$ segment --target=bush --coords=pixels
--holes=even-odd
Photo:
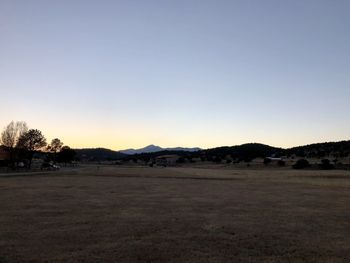
[[[321,169],[326,170],[334,169],[335,167],[334,165],[329,162],[331,161],[327,159],[323,159],[322,161],[321,159],[321,164],[319,166]]]
[[[202,162],[207,161],[207,158],[205,156],[201,156],[200,159]]]
[[[221,163],[222,162],[222,158],[218,156],[214,157],[212,161],[216,163]]]
[[[269,158],[265,158],[264,160],[264,164],[267,165],[270,163],[271,163],[271,159]]]
[[[295,169],[302,169],[306,168],[310,166],[309,162],[305,159],[300,159],[292,166],[294,170]]]
[[[176,159],[176,163],[181,164],[185,163],[185,158],[184,157],[180,157],[180,159],[179,157],[177,161]]]
[[[283,166],[285,166],[285,161],[281,160],[279,160],[278,163],[278,165],[282,167]]]

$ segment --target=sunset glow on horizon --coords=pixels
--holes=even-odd
[[[167,147],[192,147],[209,148],[255,142],[281,147],[289,147],[319,142],[348,140],[350,127],[349,113],[350,89],[350,2],[346,1],[200,1],[58,1],[5,1],[0,2],[0,92],[0,129],[12,121],[26,121],[30,128],[40,129],[48,140],[59,138],[67,145],[76,148],[90,148],[101,147],[117,150],[142,147],[151,144]]]

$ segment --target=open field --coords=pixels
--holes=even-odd
[[[147,262],[305,262],[350,262],[350,171],[297,171],[289,169],[276,169],[254,170],[245,169],[161,168],[128,168],[108,166],[102,167],[89,166],[70,170],[26,175],[0,176],[0,262]]]

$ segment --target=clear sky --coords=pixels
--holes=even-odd
[[[153,143],[164,147],[179,146],[198,146],[203,148],[252,142],[258,142],[284,147],[317,142],[350,139],[350,0],[291,0],[287,1],[213,0],[146,0],[111,1],[67,0],[52,1],[40,0],[0,0],[0,129],[12,120],[25,120],[30,127],[40,129],[49,141],[56,136],[71,147],[105,147],[113,149],[136,148]]]

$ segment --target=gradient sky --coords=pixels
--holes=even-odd
[[[350,139],[350,0],[294,0],[284,1],[184,0],[74,1],[0,0],[0,129],[12,120],[25,120],[30,127],[40,129],[49,141],[56,136],[71,147],[105,147],[113,149],[136,148],[153,143],[164,147],[179,146],[198,146],[203,148],[252,142],[258,142],[284,147],[317,142]]]

